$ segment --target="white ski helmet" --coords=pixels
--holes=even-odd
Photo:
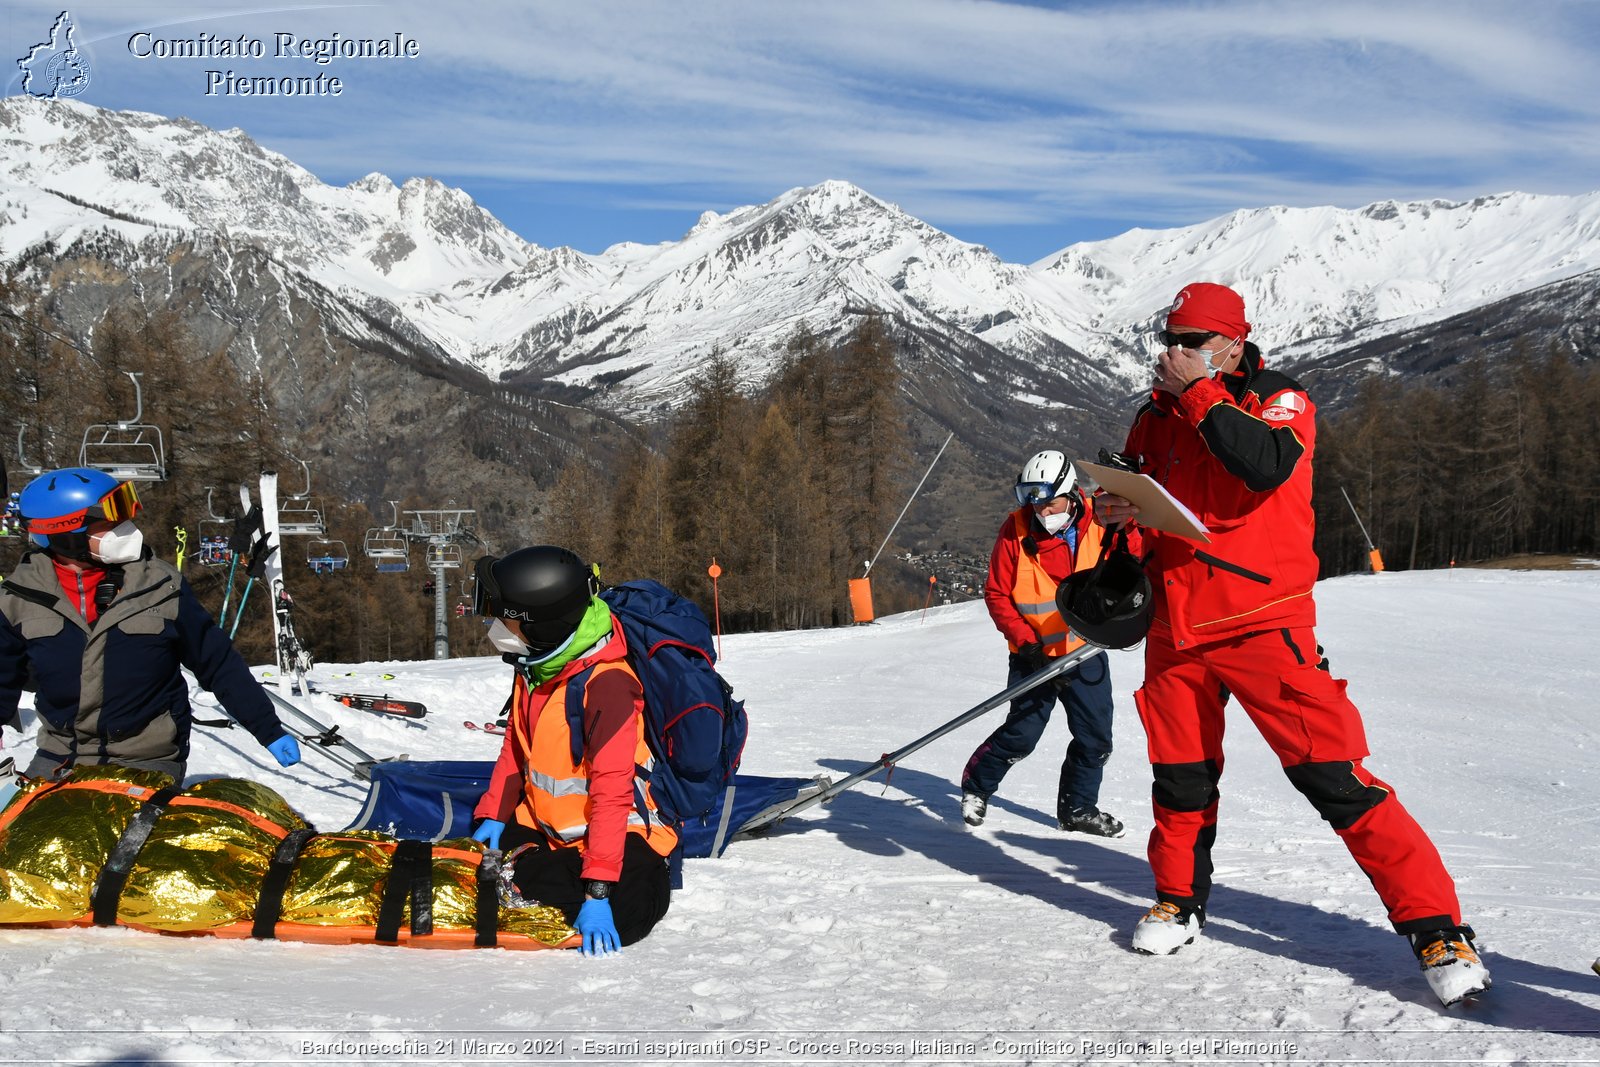
[[[1014,490],[1017,501],[1022,505],[1043,504],[1057,497],[1071,493],[1077,485],[1076,470],[1061,451],[1046,450],[1037,453],[1026,462],[1018,476]]]

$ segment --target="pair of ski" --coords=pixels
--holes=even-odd
[[[271,597],[274,640],[278,669],[293,678],[292,692],[307,694],[311,691],[306,675],[313,665],[312,657],[295,632],[292,600],[284,584],[276,473],[264,472],[259,480],[260,510],[252,509],[248,487],[240,486],[240,500],[246,516],[255,516],[258,536],[250,548],[252,581],[259,580]],[[381,761],[340,734],[338,726],[326,726],[288,697],[270,690],[264,690],[277,708],[291,720],[290,730],[309,750],[318,752],[359,779],[371,779],[370,767]],[[403,755],[388,759],[405,759]]]
[[[427,715],[427,707],[422,702],[398,699],[383,695],[348,692],[335,692],[322,689],[317,683],[307,681],[307,690],[312,694],[328,696],[344,706],[359,710],[385,715],[419,720]],[[298,684],[291,684],[290,691],[294,696],[303,692]],[[263,680],[262,684],[276,687],[280,683],[270,680]]]
[[[466,720],[463,724],[467,729],[502,736],[506,733],[506,722],[492,722],[488,721],[481,723],[471,720]]]

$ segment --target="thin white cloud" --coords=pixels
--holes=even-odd
[[[288,106],[199,99],[195,64],[140,65],[102,43],[95,77],[139,86],[136,107],[243,129],[324,176],[431,174],[452,180],[590,186],[592,204],[749,203],[824,177],[843,177],[941,226],[1069,223],[1104,216],[1168,224],[1268,202],[1300,205],[1505,191],[1579,192],[1594,189],[1600,152],[1600,2],[1559,0],[1513,5],[1482,0],[1329,0],[1313,5],[1247,0],[1129,0],[1042,6],[986,0],[815,0],[802,6],[713,0],[693,4],[547,1],[459,6],[414,2],[265,13],[168,3],[74,6],[80,25],[152,26],[210,14],[218,32],[377,35],[402,31],[423,43],[421,60],[333,64],[353,84],[347,98]],[[25,36],[57,6],[26,0],[13,4],[12,32]]]

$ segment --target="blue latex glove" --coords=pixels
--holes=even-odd
[[[301,761],[301,752],[297,741],[292,735],[286,734],[265,747],[273,755],[282,767],[290,767]]]
[[[472,834],[472,839],[485,844],[488,849],[499,849],[501,836],[506,826],[506,822],[490,819],[484,819]]]
[[[620,951],[620,938],[614,922],[609,900],[586,898],[579,911],[574,924],[582,938],[581,953],[586,956],[601,956]]]

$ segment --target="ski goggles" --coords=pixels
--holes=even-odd
[[[130,482],[121,482],[92,505],[64,515],[28,520],[28,532],[32,534],[47,535],[77,531],[92,522],[107,521],[118,524],[132,519],[137,515],[141,507],[134,484]]]
[[[1015,484],[1014,492],[1019,505],[1033,505],[1044,504],[1058,496],[1066,495],[1065,491],[1059,489],[1059,483],[1053,482],[1028,482]]]
[[[486,554],[474,563],[473,600],[472,608],[473,614],[493,618],[500,617],[503,604],[499,587],[493,575],[493,566],[500,558]]]

